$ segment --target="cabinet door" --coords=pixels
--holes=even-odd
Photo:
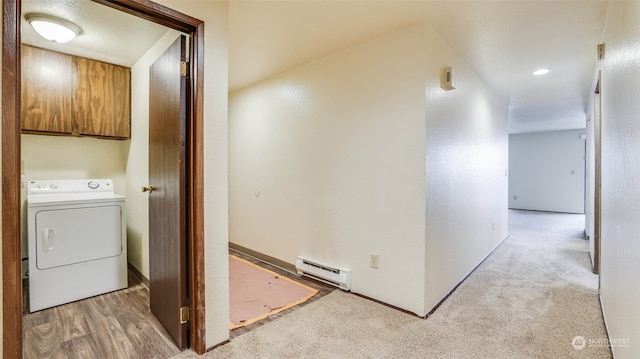
[[[130,69],[123,67],[89,59],[76,57],[74,63],[76,74],[75,78],[77,91],[74,103],[76,111],[75,124],[78,134],[107,137],[130,138]]]
[[[72,100],[74,91],[72,83],[72,56],[23,45],[22,50],[22,75],[21,98],[21,110],[22,130],[29,131],[64,133],[72,133]]]

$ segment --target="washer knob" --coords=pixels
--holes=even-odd
[[[54,183],[51,183],[49,187],[52,189],[56,189],[58,188],[58,184]]]
[[[43,183],[38,183],[37,186],[38,189],[43,189],[47,186]]]
[[[99,182],[94,181],[90,181],[89,183],[88,181],[88,187],[91,189],[96,189],[100,186]]]

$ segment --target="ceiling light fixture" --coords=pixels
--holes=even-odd
[[[25,18],[38,34],[47,40],[58,43],[62,43],[69,42],[82,33],[82,30],[76,25],[68,21],[48,14],[32,13],[25,15]]]
[[[537,76],[546,74],[550,72],[550,70],[546,69],[541,69],[534,71],[532,74]]]

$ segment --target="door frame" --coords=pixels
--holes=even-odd
[[[602,139],[602,122],[601,99],[601,71],[598,71],[596,87],[593,96],[594,115],[593,113],[594,123],[594,188],[594,209],[593,213],[594,217],[594,232],[593,236],[594,244],[593,273],[600,274],[600,254],[601,232],[601,175],[602,171],[601,167]]]
[[[22,282],[21,275],[20,174],[21,149],[20,112],[20,88],[21,0],[3,0],[2,5],[2,134],[2,227],[3,353],[3,358],[22,358]],[[190,318],[191,348],[199,354],[206,352],[205,333],[204,228],[204,170],[203,166],[204,50],[204,22],[148,0],[91,0],[107,6],[185,33],[191,36],[190,61],[191,78],[190,107],[190,116],[187,120],[189,144],[187,148],[188,167],[187,212],[187,242],[189,296],[191,311]]]

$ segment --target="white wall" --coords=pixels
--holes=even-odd
[[[230,99],[230,241],[293,264],[297,256],[302,255],[352,270],[352,290],[423,315],[424,251],[424,61],[423,26],[416,26],[349,49],[232,93]],[[369,267],[369,253],[380,254],[380,268],[376,270]]]
[[[230,96],[230,241],[290,263],[300,254],[353,270],[352,290],[421,315],[425,314],[507,235],[507,110],[431,28],[422,24],[371,41],[233,92]],[[440,68],[454,65],[461,89],[446,93],[439,88]],[[380,254],[380,269],[369,268],[369,253]]]
[[[585,189],[585,147],[586,141],[579,136],[588,134],[586,129],[575,130],[513,134],[509,135],[509,208],[558,212],[579,213],[584,213]]]
[[[128,140],[113,140],[84,137],[33,135],[21,134],[22,158],[26,180],[96,178],[109,178],[114,180],[114,188],[116,192],[123,195],[127,194],[124,178],[124,174]]]
[[[508,109],[498,98],[430,27],[426,26],[425,41],[428,52],[426,88],[426,252],[425,311],[429,311],[471,270],[508,235],[507,187],[508,145]],[[445,66],[452,66],[455,72],[456,90],[444,91],[439,87],[439,70]]]
[[[142,186],[148,186],[148,160],[149,156],[148,148],[149,110],[149,68],[153,63],[175,40],[179,36],[179,32],[170,30],[131,67],[131,137],[126,166],[126,186],[131,189],[128,193],[126,204],[128,248],[128,260],[144,277],[149,278],[149,221],[148,194],[141,191]]]
[[[228,1],[155,0],[159,3],[205,22],[204,46],[205,50],[204,113],[204,199],[205,224],[204,235],[205,265],[206,345],[211,347],[228,339],[229,300],[228,295],[228,130],[227,126],[228,88],[228,30]]]
[[[615,357],[619,359],[636,358],[640,356],[640,246],[640,184],[638,180],[640,173],[640,93],[639,75],[640,71],[640,1],[611,1],[608,13],[603,40],[606,45],[606,52],[602,67],[602,167],[601,296],[603,308],[611,339],[629,338],[629,346],[613,346]]]

